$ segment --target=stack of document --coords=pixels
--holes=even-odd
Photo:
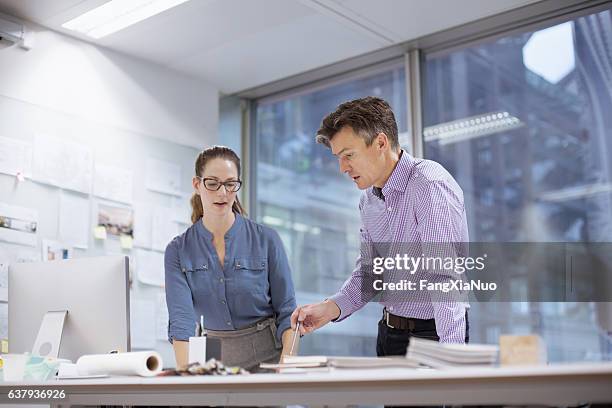
[[[276,364],[261,363],[260,367],[266,369],[311,369],[322,368],[327,369],[331,368],[358,369],[387,368],[393,368],[397,367],[404,368],[416,368],[421,366],[416,362],[406,358],[396,357],[387,357],[383,358],[373,357],[350,357],[328,356],[285,356],[282,363]]]
[[[499,347],[495,345],[475,344],[442,344],[436,341],[422,339],[411,337],[406,356],[409,361],[415,361],[433,368],[460,367],[483,365],[493,365],[497,362]]]

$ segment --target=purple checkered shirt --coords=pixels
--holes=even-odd
[[[382,190],[384,201],[375,196],[371,187],[362,194],[359,205],[362,225],[360,231],[362,245],[387,242],[421,243],[458,242],[469,242],[468,230],[462,190],[452,176],[439,164],[433,161],[415,158],[403,151],[395,168]],[[437,333],[442,343],[465,343],[465,310],[470,306],[464,302],[432,302],[430,294],[425,291],[409,293],[410,301],[397,303],[382,300],[382,304],[390,312],[399,316],[423,319],[435,318]],[[339,306],[341,313],[337,321],[341,321],[364,306],[367,302],[362,293],[363,281],[361,266],[361,257],[357,257],[356,267],[339,292],[330,298]]]

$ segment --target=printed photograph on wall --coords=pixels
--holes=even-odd
[[[130,208],[107,205],[108,204],[98,204],[98,216],[97,227],[102,227],[106,230],[106,234],[117,237],[122,236],[128,236],[133,238],[133,233],[134,219],[133,210]]]
[[[68,259],[72,258],[72,247],[63,244],[57,241],[51,240],[42,240],[42,257],[43,261],[51,261],[64,259]]]

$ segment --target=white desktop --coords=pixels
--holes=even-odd
[[[121,352],[130,351],[128,258],[124,256],[105,256],[44,262],[12,264],[9,269],[9,348],[11,353],[32,352],[43,318],[48,312],[67,311],[59,348],[59,357],[76,361],[81,355],[107,353],[114,350]],[[41,354],[34,350],[34,354]]]

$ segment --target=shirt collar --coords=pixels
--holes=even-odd
[[[383,187],[382,192],[385,197],[393,190],[400,192],[405,192],[410,174],[415,164],[415,159],[403,150],[401,150],[399,159],[389,178]]]
[[[231,239],[238,233],[244,222],[243,218],[239,213],[235,213],[235,218],[234,222],[228,231],[226,232],[225,237]],[[201,217],[196,223],[196,227],[199,233],[203,236],[208,239],[212,239],[213,235],[204,225]]]

